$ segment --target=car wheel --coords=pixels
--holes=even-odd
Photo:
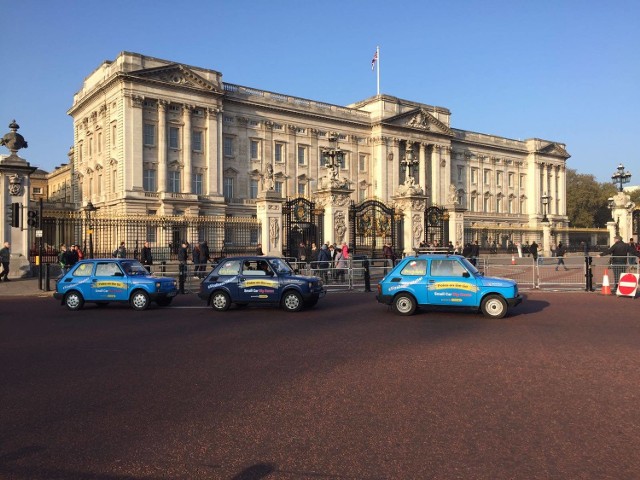
[[[144,310],[148,307],[150,302],[148,294],[142,290],[136,290],[132,295],[130,299],[130,303],[133,309],[138,310]]]
[[[70,291],[65,296],[65,304],[69,310],[75,311],[81,309],[84,304],[84,299],[80,293],[76,291]]]
[[[165,298],[161,298],[156,301],[156,302],[159,306],[164,307],[170,305],[173,299],[172,297],[167,297]]]
[[[231,303],[229,295],[223,291],[216,291],[211,295],[210,299],[210,303],[213,309],[219,311],[225,311],[229,309]]]
[[[303,302],[302,298],[298,292],[292,290],[285,293],[282,299],[282,307],[285,311],[292,312],[297,312],[303,308]]]
[[[414,314],[417,308],[417,304],[413,296],[409,294],[400,294],[395,297],[393,304],[393,308],[396,313],[404,316],[408,316]]]
[[[507,304],[505,300],[501,296],[497,295],[489,295],[482,300],[481,308],[482,312],[485,317],[498,319],[502,318],[506,315],[507,311]]]

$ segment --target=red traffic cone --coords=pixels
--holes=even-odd
[[[516,265],[515,255],[512,255],[511,263],[512,265]]]
[[[602,289],[601,294],[604,295],[612,295],[611,289],[610,287],[608,273],[608,269],[605,268],[604,275],[603,274]]]

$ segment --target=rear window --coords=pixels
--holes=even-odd
[[[410,261],[405,265],[400,273],[405,276],[424,276],[426,273],[426,264],[427,264],[426,260],[417,259]]]

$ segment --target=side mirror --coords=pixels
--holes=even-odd
[[[471,276],[469,272],[465,271],[466,272],[463,272],[462,276],[465,278],[469,278]]]

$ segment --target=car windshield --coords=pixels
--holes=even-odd
[[[467,270],[474,275],[483,275],[479,271],[468,259],[464,258],[461,259],[461,260]]]
[[[292,269],[287,262],[283,260],[278,258],[270,259],[269,258],[269,262],[272,268],[280,275],[285,274],[292,274],[293,270]]]
[[[127,262],[122,262],[122,266],[127,275],[149,275],[149,273],[144,267],[144,266],[137,261],[125,261]]]

